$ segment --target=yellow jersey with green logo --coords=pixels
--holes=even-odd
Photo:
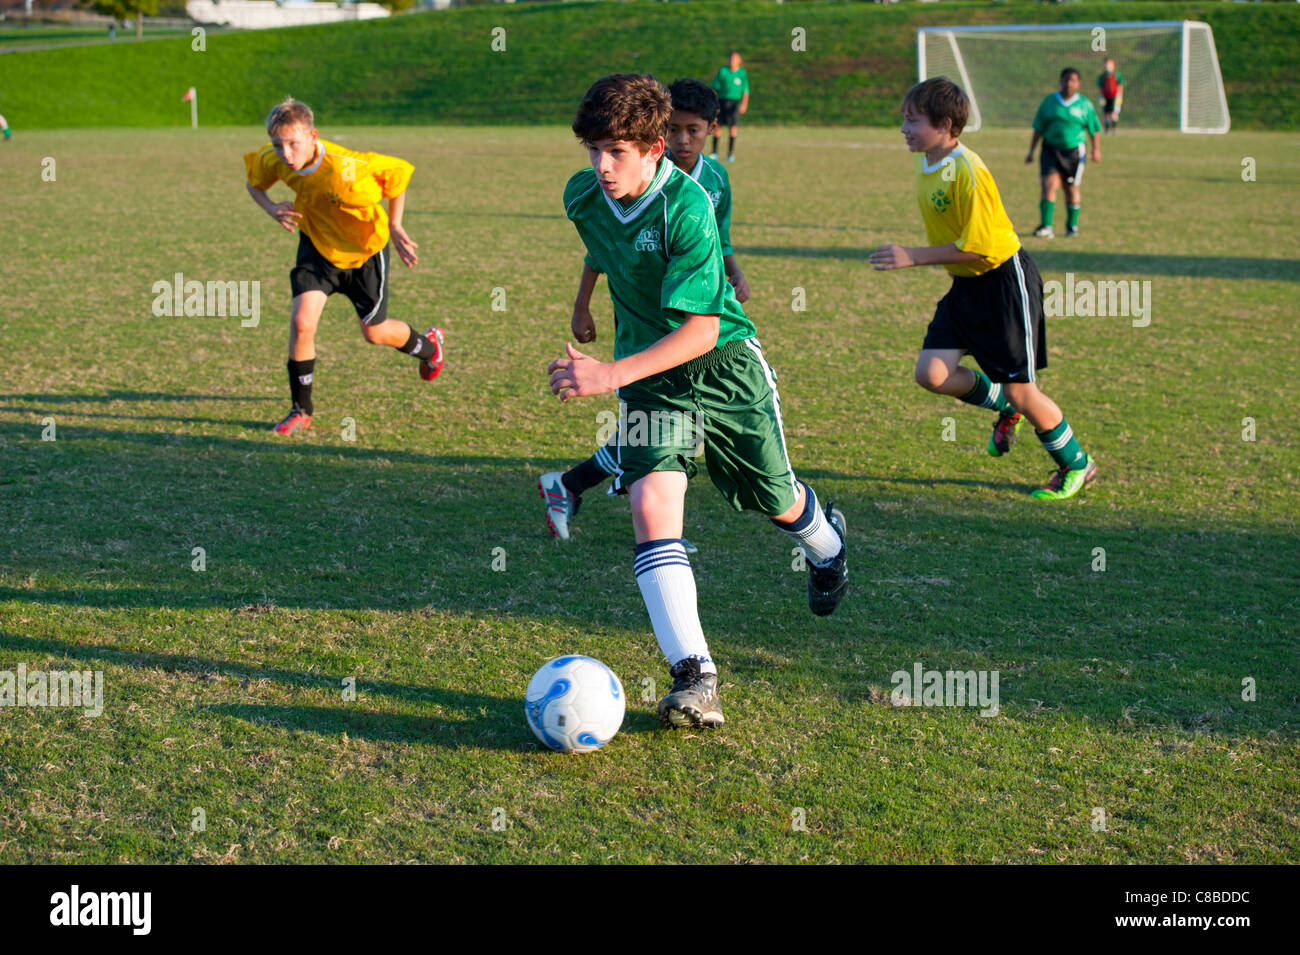
[[[265,191],[277,181],[284,181],[295,193],[294,209],[301,214],[299,226],[323,257],[340,269],[357,268],[387,245],[390,236],[388,217],[380,201],[393,198],[405,191],[415,167],[402,159],[371,152],[357,152],[320,139],[315,159],[298,171],[281,162],[271,144],[244,156],[247,180],[255,188]]]
[[[929,245],[938,246],[954,243],[958,249],[981,256],[981,260],[944,265],[952,275],[967,277],[981,275],[996,268],[1009,259],[1022,247],[1003,206],[995,183],[988,169],[973,151],[961,144],[932,167],[927,161],[923,152],[917,155],[917,197]]]

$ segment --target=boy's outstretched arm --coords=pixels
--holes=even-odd
[[[708,352],[716,346],[720,325],[719,315],[688,314],[685,322],[645,350],[612,362],[603,362],[579,352],[570,344],[566,344],[566,356],[552,361],[548,367],[551,389],[563,402],[569,398],[604,394],[641,379],[669,370]]]
[[[584,261],[577,296],[575,300],[571,322],[571,329],[575,340],[581,343],[596,341],[596,330],[590,310],[590,302],[599,274]]]
[[[893,243],[877,247],[869,256],[874,270],[888,270],[921,265],[943,265],[980,260],[985,257],[961,250],[954,243],[938,246],[904,247]]]
[[[301,218],[301,214],[295,210],[293,202],[287,202],[275,203],[268,195],[266,190],[259,189],[246,181],[246,189],[255,202],[266,212],[275,219],[287,230],[293,232],[297,224],[296,220]]]
[[[406,193],[405,190],[388,199],[388,213],[390,225],[390,234],[401,260],[409,267],[413,267],[418,264],[418,256],[415,250],[418,249],[418,244],[411,239],[402,226],[402,218],[404,210]]]

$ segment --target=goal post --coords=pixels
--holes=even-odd
[[[973,132],[984,126],[1010,128],[1027,126],[1043,97],[1056,86],[1060,70],[1068,65],[1080,70],[1080,94],[1097,101],[1096,80],[1107,57],[1114,58],[1125,83],[1121,111],[1125,127],[1178,129],[1186,133],[1227,133],[1231,122],[1211,27],[1204,22],[1175,20],[1061,24],[1028,24],[922,27],[917,30],[918,75],[921,80],[946,74],[963,88],[972,102],[972,115],[966,129]]]

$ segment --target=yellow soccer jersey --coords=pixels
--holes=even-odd
[[[415,167],[404,160],[371,152],[357,152],[320,139],[315,160],[296,171],[279,160],[271,144],[244,156],[248,182],[254,187],[266,191],[278,180],[286,183],[295,193],[294,209],[302,215],[298,225],[324,257],[338,268],[356,268],[385,247],[389,240],[389,221],[380,199],[396,197],[405,190]]]
[[[995,183],[987,168],[975,153],[959,144],[950,154],[933,167],[928,164],[923,153],[917,156],[917,197],[929,245],[938,246],[954,243],[960,250],[980,255],[983,260],[944,265],[952,275],[967,277],[981,275],[996,268],[1009,259],[1022,247],[1003,206]]]

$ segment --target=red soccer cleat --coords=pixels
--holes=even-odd
[[[419,365],[419,372],[422,379],[430,381],[437,377],[442,369],[444,361],[443,338],[443,332],[439,327],[434,327],[424,334],[436,347],[435,353],[432,357],[422,360]]]
[[[295,406],[284,419],[273,427],[273,432],[278,435],[289,436],[300,430],[306,429],[310,425],[311,417]]]

